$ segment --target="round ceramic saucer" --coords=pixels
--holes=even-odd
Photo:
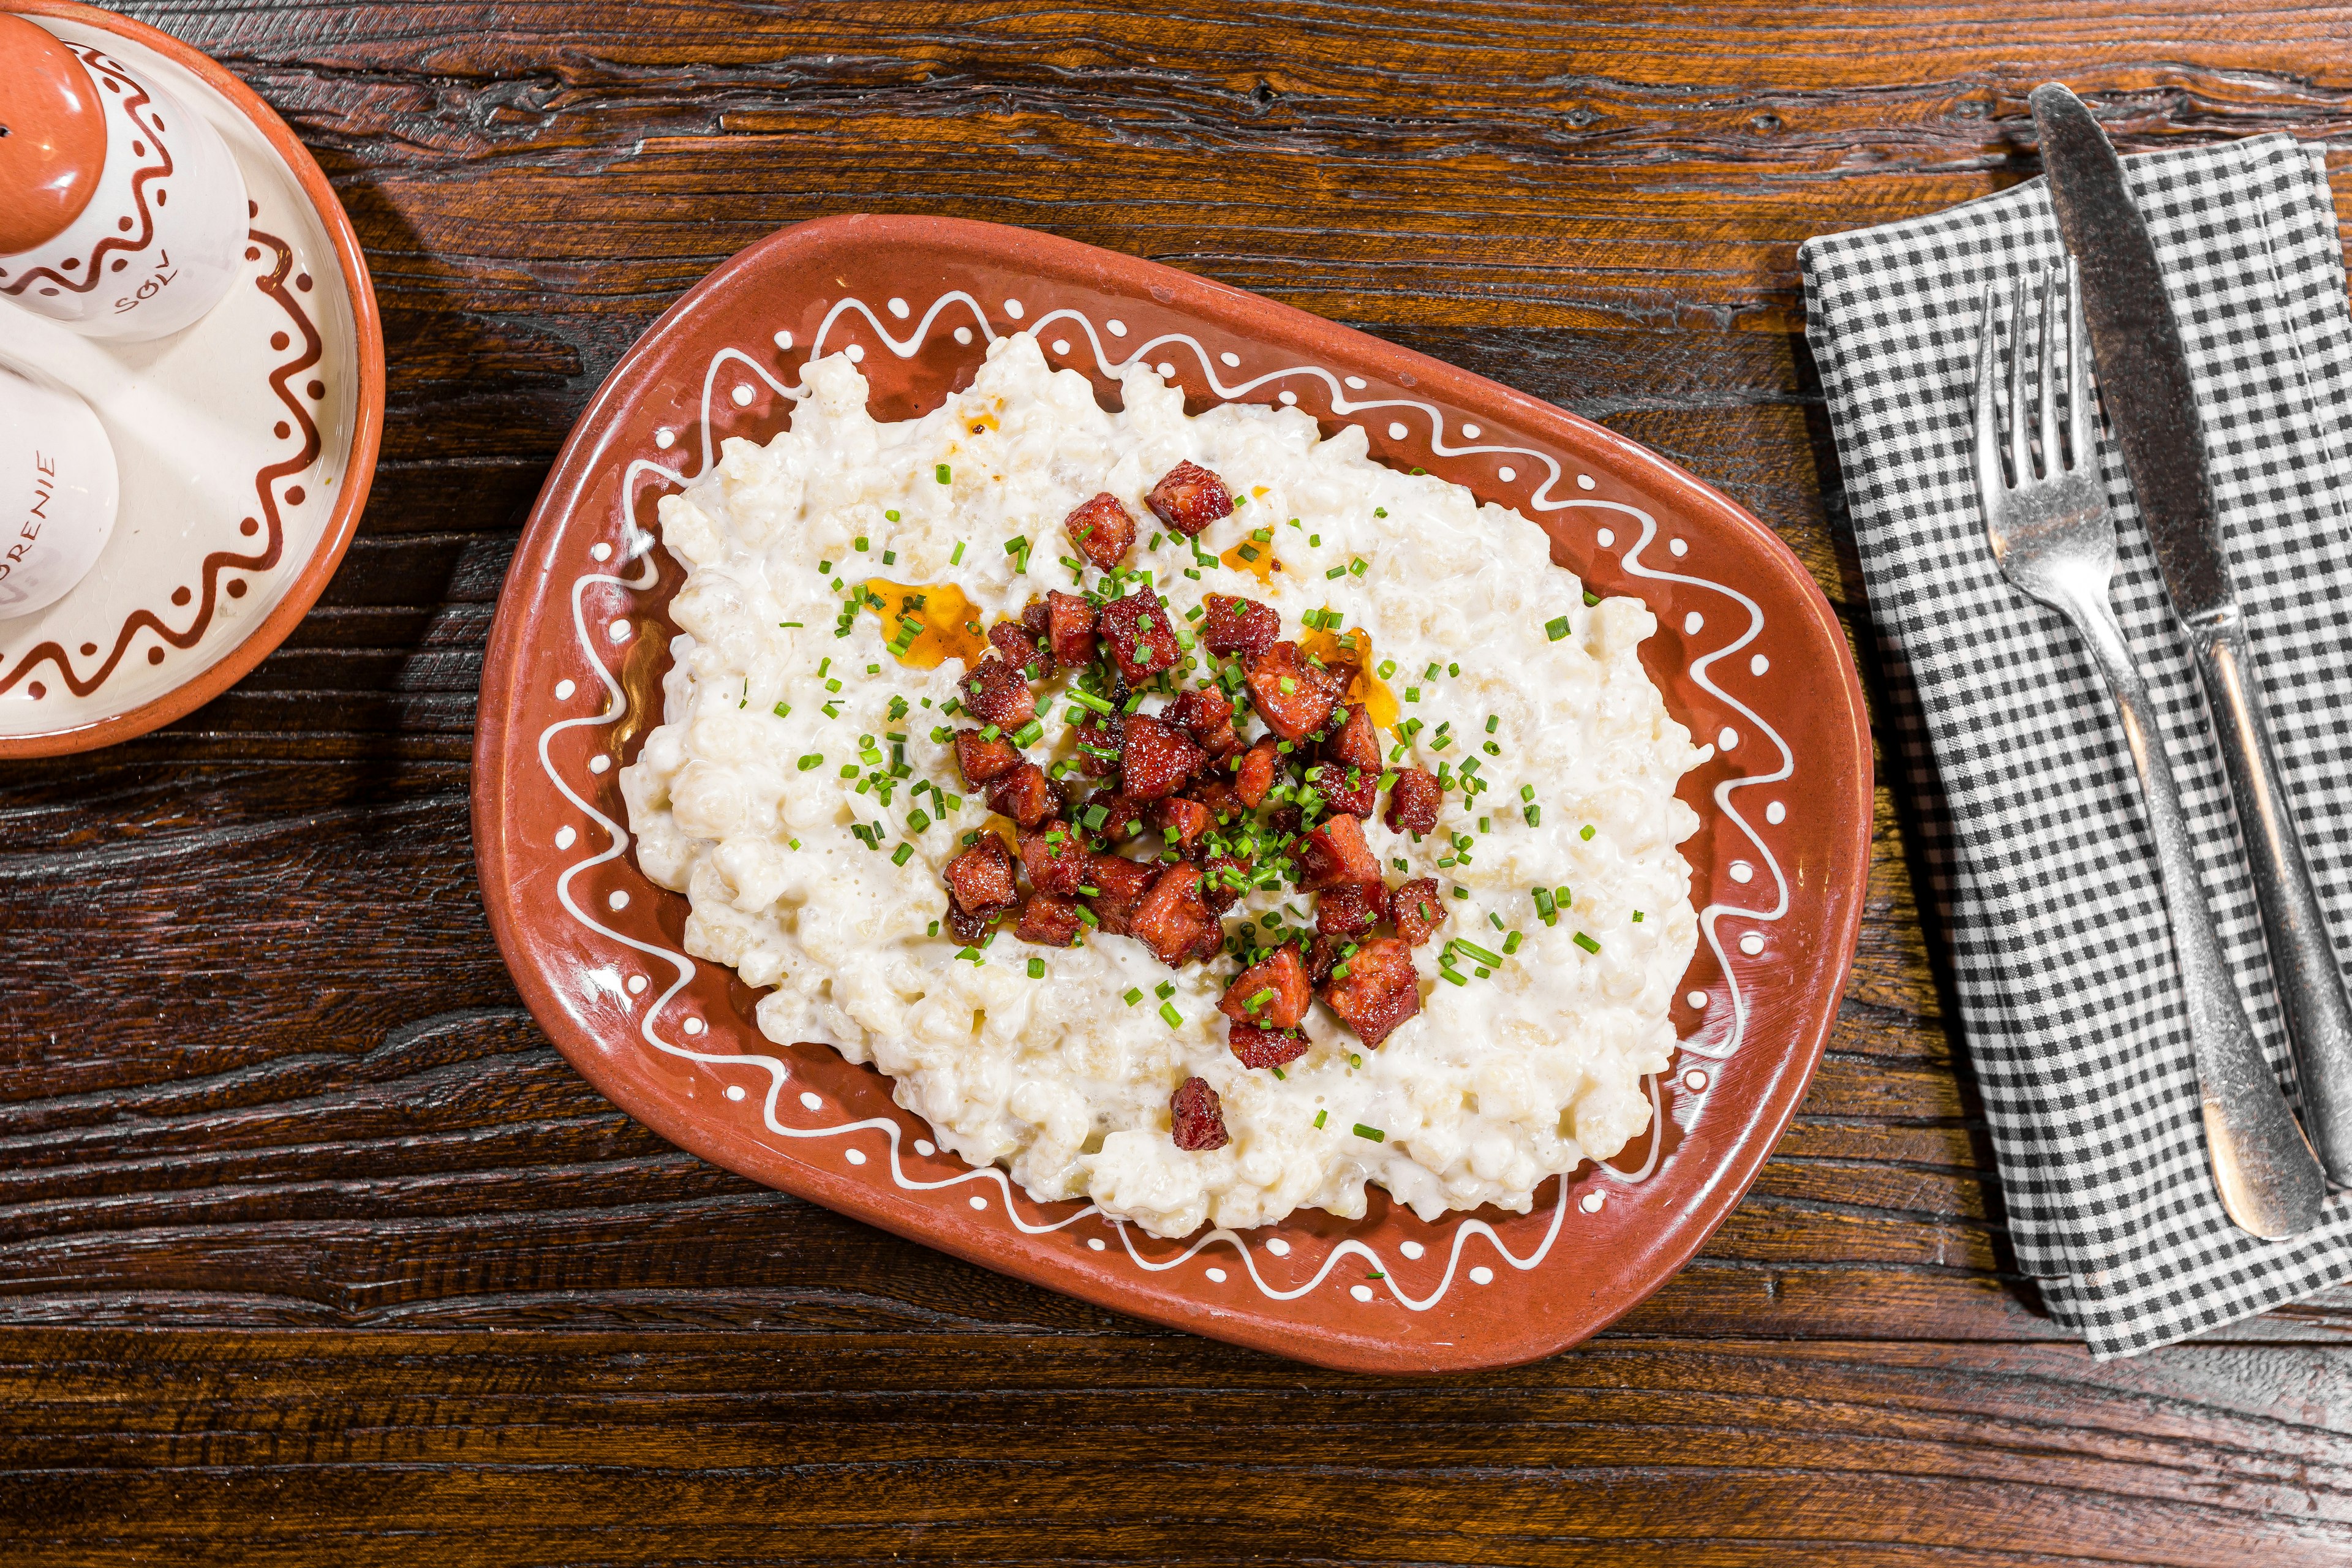
[[[312,605],[349,545],[373,472],[383,407],[382,339],[367,270],[344,211],[316,163],[283,121],[247,86],[199,52],[142,24],[66,0],[0,0],[78,48],[96,75],[121,64],[153,79],[222,133],[248,186],[247,277],[200,322],[159,342],[100,343],[10,306],[0,317],[0,359],[31,365],[79,394],[106,426],[121,475],[117,527],[89,576],[46,610],[0,621],[0,757],[58,754],[116,742],[176,719],[225,689],[278,646]]]

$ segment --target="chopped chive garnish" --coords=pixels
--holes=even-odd
[[[900,513],[895,510],[888,510],[885,511],[886,520],[894,522],[900,521]]]
[[[1522,815],[1527,825],[1532,827],[1540,826],[1540,805],[1530,804],[1523,807]]]
[[[1523,934],[1517,931],[1510,931],[1505,939],[1503,950],[1507,955],[1515,953],[1523,941]]]
[[[1033,957],[1027,961],[1026,970],[1029,979],[1041,979],[1045,976],[1045,965],[1042,958]]]
[[[1155,994],[1163,1001],[1172,997],[1175,988],[1171,982],[1163,982],[1155,987]]]
[[[935,481],[942,485],[951,484],[951,470],[950,465],[943,463],[935,466]]]
[[[1349,1066],[1354,1068],[1360,1068],[1364,1066],[1362,1056],[1359,1053],[1349,1053]]]
[[[1501,956],[1482,946],[1464,940],[1456,939],[1452,944],[1460,951],[1490,966],[1499,966],[1504,961]]]
[[[1576,944],[1589,952],[1597,954],[1601,951],[1599,942],[1581,931],[1574,934],[1573,939]]]
[[[1072,689],[1068,694],[1072,700],[1099,714],[1108,715],[1114,711],[1114,705],[1108,700],[1082,689]]]
[[[1123,999],[1126,1005],[1131,1007],[1139,1003],[1142,999],[1144,993],[1139,988],[1130,988],[1124,994]]]
[[[1588,591],[1583,595],[1584,603],[1589,606],[1597,605],[1601,601],[1599,595]]]
[[[1318,1110],[1312,1124],[1315,1129],[1319,1130],[1325,1126],[1328,1115],[1328,1111],[1324,1110]]]
[[[1393,659],[1383,661],[1378,670],[1379,677],[1384,680],[1390,679],[1396,673],[1398,667]]]
[[[1642,923],[1644,920],[1644,913],[1639,910],[1633,912],[1632,919],[1634,923]]]
[[[824,760],[821,753],[811,753],[800,757],[797,762],[798,771],[806,772],[822,765]]]
[[[965,549],[965,542],[959,541],[950,553],[950,564],[960,564]]]
[[[1042,735],[1042,725],[1034,717],[1011,737],[1016,746],[1025,746],[1034,743]]]
[[[775,716],[781,719],[788,718],[792,710],[790,703],[781,700],[774,705],[773,711]]]
[[[1439,965],[1440,978],[1456,986],[1464,986],[1467,984],[1467,979],[1449,967],[1450,960],[1441,959]]]
[[[1003,547],[1004,553],[1011,555],[1018,555],[1027,551],[1031,547],[1025,536],[1015,536],[1006,542]]]
[[[1171,1029],[1181,1027],[1184,1021],[1182,1015],[1173,1006],[1172,1003],[1163,1002],[1159,1010],[1160,1015]]]
[[[887,565],[894,565],[897,562],[897,555],[895,551],[885,550],[882,554],[882,561]]]
[[[1328,570],[1326,574],[1327,579],[1335,580],[1341,578],[1346,574],[1346,568],[1342,566],[1336,566]]]
[[[913,845],[902,843],[894,851],[891,857],[893,864],[903,867],[913,853]]]
[[[855,551],[862,552],[866,552],[870,546],[867,536],[861,535],[856,537],[853,542]]]
[[[1355,1136],[1376,1142],[1384,1142],[1385,1135],[1383,1131],[1357,1122],[1352,1130]]]
[[[1499,719],[1498,715],[1489,715],[1486,721],[1485,729],[1487,733],[1494,733],[1498,730]]]
[[[1596,829],[1593,825],[1588,824],[1580,828],[1579,836],[1581,840],[1590,841],[1595,837]]]

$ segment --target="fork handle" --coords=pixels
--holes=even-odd
[[[2221,732],[2221,749],[2251,867],[2272,967],[2297,1065],[2306,1130],[2328,1173],[2339,1184],[2352,1185],[2352,1009],[2295,829],[2278,785],[2269,724],[2256,687],[2243,619],[2233,613],[2188,625],[2202,682]]]
[[[2326,1199],[2326,1178],[2255,1037],[2225,961],[2203,889],[2173,773],[2154,724],[2148,696],[2102,584],[2074,587],[2066,606],[2116,701],[2143,791],[2188,1009],[2210,1163],[2224,1208],[2239,1226],[2267,1240],[2299,1235],[2317,1223]]]

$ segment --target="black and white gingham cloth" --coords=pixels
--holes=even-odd
[[[1988,551],[1973,473],[1971,416],[1979,314],[1987,285],[2041,276],[2064,255],[2042,181],[1927,217],[1809,241],[1802,248],[1809,340],[1820,366],[1906,778],[1917,801],[1932,894],[1953,959],[1961,1026],[1985,1103],[2014,1248],[2054,1313],[2103,1357],[2135,1352],[2251,1315],[2352,1277],[2352,1194],[2336,1195],[2319,1229],[2288,1243],[2263,1243],[2229,1223],[2209,1177],[2186,1016],[2138,789],[2111,700],[2065,620],[2006,585]],[[2216,494],[2258,658],[2285,788],[2342,963],[2352,956],[2352,328],[2335,213],[2320,153],[2275,136],[2125,160],[2189,351]],[[2279,1009],[2263,963],[2260,926],[2210,724],[2113,440],[2100,453],[2121,547],[2114,603],[2155,697],[2219,929],[2257,1030],[2293,1089]]]

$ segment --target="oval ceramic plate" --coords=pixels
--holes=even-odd
[[[790,228],[740,254],[680,300],[618,364],[576,426],[531,518],[501,599],[481,689],[473,816],[484,899],[505,956],[534,1014],[572,1062],[618,1105],[667,1138],[716,1163],[997,1269],[1150,1319],[1327,1365],[1376,1372],[1438,1371],[1522,1362],[1577,1342],[1635,1304],[1685,1262],[1748,1188],[1799,1101],[1827,1035],[1856,938],[1870,818],[1870,759],[1860,689],[1832,610],[1790,551],[1733,502],[1613,433],[1491,383],[1291,309],[1153,264],[1025,231],[963,222],[862,216]],[[801,367],[812,354],[846,350],[869,379],[878,418],[916,416],[970,381],[992,336],[1024,327],[1112,399],[1117,368],[1139,356],[1183,386],[1193,411],[1220,401],[1294,402],[1332,430],[1362,425],[1376,458],[1459,482],[1542,523],[1557,561],[1604,592],[1641,595],[1660,616],[1644,659],[1674,713],[1720,751],[1681,786],[1704,825],[1687,844],[1703,938],[1675,1015],[1683,1047],[1654,1093],[1653,1131],[1612,1163],[1545,1183],[1529,1215],[1481,1211],[1424,1224],[1376,1190],[1360,1222],[1305,1210],[1279,1226],[1162,1242],[1079,1203],[1034,1204],[997,1169],[974,1169],[934,1150],[923,1121],[892,1104],[889,1080],[817,1045],[774,1046],[751,1024],[753,993],[680,949],[686,900],[650,883],[633,865],[616,774],[656,721],[677,565],[651,539],[656,499],[703,469],[724,437],[768,438],[786,422]]]
[[[0,358],[26,362],[79,394],[96,411],[113,446],[121,479],[118,521],[92,572],[66,596],[40,612],[0,621],[0,757],[51,755],[114,743],[177,719],[228,687],[276,647],[309,610],[351,543],[373,475],[383,409],[383,346],[367,269],[343,209],[314,161],[280,119],[240,80],[196,50],[136,21],[63,0],[0,0],[65,40],[102,84],[136,92],[112,68],[124,64],[207,120],[226,141],[248,186],[247,277],[199,322],[153,343],[94,342],[10,305],[0,307]]]

